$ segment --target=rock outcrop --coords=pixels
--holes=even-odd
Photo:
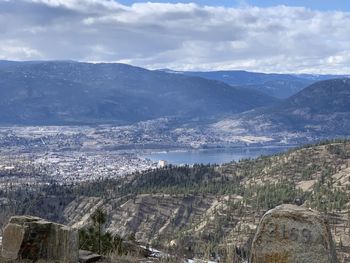
[[[306,208],[293,205],[281,205],[267,212],[263,217],[259,225],[252,244],[250,263],[338,263],[332,238],[328,224],[324,218],[317,212]]]
[[[10,219],[8,224],[5,228],[3,233],[2,252],[2,258],[6,260],[11,260],[26,259],[34,261],[40,260],[57,262],[74,263],[78,262],[78,231],[69,227],[51,222],[45,220],[37,217],[25,216],[15,216]]]
[[[101,255],[94,253],[90,251],[84,250],[79,250],[79,262],[82,263],[90,263],[99,261],[102,257]]]

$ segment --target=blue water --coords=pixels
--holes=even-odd
[[[248,147],[244,148],[215,149],[203,150],[181,151],[157,152],[145,155],[144,157],[150,159],[155,162],[157,162],[160,160],[164,160],[171,164],[179,165],[184,164],[189,164],[189,165],[197,163],[198,164],[202,163],[205,164],[220,164],[227,163],[233,161],[237,161],[241,159],[258,157],[262,155],[269,155],[281,152],[287,151],[290,147]]]

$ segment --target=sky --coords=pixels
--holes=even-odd
[[[248,5],[262,7],[270,7],[278,5],[284,5],[296,7],[303,7],[310,8],[316,10],[323,10],[327,11],[334,10],[345,11],[350,11],[350,2],[347,0],[288,0],[290,1],[282,0],[240,0],[199,0],[189,1],[167,0],[159,0],[156,2],[167,3],[187,3],[191,2],[195,3],[199,5],[219,6],[228,7],[239,7]],[[122,0],[118,2],[127,5],[131,5],[135,3],[142,3],[151,2],[148,0],[140,1],[126,0]]]
[[[190,1],[160,0],[156,1],[106,0],[0,0],[0,59],[7,60],[72,60],[92,62],[113,62],[126,63],[151,69],[166,68],[177,70],[242,70],[270,72],[350,74],[350,0],[306,0],[302,1],[262,0],[198,0]]]

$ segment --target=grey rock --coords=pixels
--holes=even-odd
[[[2,246],[2,257],[8,259],[13,260],[18,258],[18,255],[20,251],[22,242],[24,238],[25,230],[21,225],[15,224],[9,224],[5,227],[4,232],[4,238]]]
[[[93,253],[93,252],[85,250],[79,250],[79,262],[82,263],[89,263],[99,261],[102,257],[101,255]]]
[[[338,263],[335,251],[334,245],[328,224],[324,218],[317,212],[303,207],[292,205],[281,205],[267,212],[263,217],[259,225],[252,244],[250,262],[254,263]]]
[[[35,261],[39,260],[61,262],[78,262],[78,235],[77,231],[69,227],[51,222],[45,220],[37,217],[25,216],[13,216],[4,230],[2,249],[2,259],[9,260],[26,259]]]

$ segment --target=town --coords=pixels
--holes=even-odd
[[[177,126],[176,120],[162,118],[124,126],[110,125],[80,126],[16,126],[0,128],[0,183],[1,188],[40,184],[55,183],[68,185],[86,181],[120,177],[138,171],[153,169],[159,166],[158,160],[150,160],[144,156],[155,151],[172,151],[181,150],[212,149],[228,147],[254,147],[295,145],[309,139],[303,134],[276,133],[269,136],[262,134],[254,134],[244,135],[244,129],[234,129],[240,125],[229,120],[214,124],[189,127]]]

